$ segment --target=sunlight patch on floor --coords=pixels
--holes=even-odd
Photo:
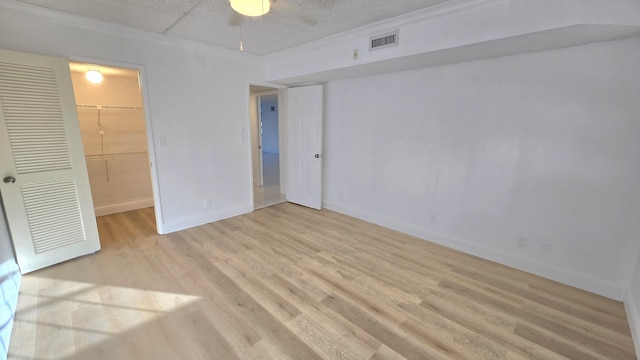
[[[78,353],[106,342],[171,314],[179,313],[183,309],[198,301],[202,297],[189,295],[108,285],[98,285],[66,280],[62,281],[45,278],[36,279],[28,275],[32,283],[46,284],[44,288],[23,290],[20,294],[20,299],[14,325],[14,336],[34,336],[38,348],[46,348],[51,359],[73,357]],[[22,359],[31,358],[33,349],[15,349],[11,358]]]

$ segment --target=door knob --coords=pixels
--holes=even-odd
[[[4,178],[3,181],[6,184],[12,184],[16,182],[15,178],[11,176],[8,176]]]
[[[315,157],[316,158],[320,158],[320,154],[315,154],[314,158]]]

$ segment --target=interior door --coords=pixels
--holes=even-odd
[[[0,50],[0,176],[3,180],[0,185],[5,212],[21,272],[25,273],[99,250],[100,246],[73,92],[68,61],[63,58],[58,58]]]
[[[287,158],[287,188],[286,195],[288,201],[316,209],[321,209],[322,195],[322,137],[323,105],[323,89],[321,85],[287,89],[287,141],[288,145]]]

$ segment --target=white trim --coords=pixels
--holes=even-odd
[[[95,212],[96,216],[102,216],[122,212],[145,208],[154,206],[154,202],[152,198],[148,198],[150,199],[145,199],[127,202],[98,207],[95,207]]]
[[[154,206],[155,217],[156,221],[156,231],[160,234],[164,234],[164,223],[162,215],[162,205],[160,193],[159,178],[157,167],[157,159],[155,149],[155,145],[153,124],[151,120],[151,115],[149,99],[147,95],[147,90],[146,74],[144,65],[84,57],[69,56],[70,61],[117,67],[137,70],[139,75],[139,82],[143,105],[143,111],[145,118],[145,122],[147,146],[147,150],[149,159],[151,182],[152,182],[153,202],[150,206]]]
[[[174,232],[206,224],[241,215],[252,212],[253,210],[253,202],[252,204],[223,210],[221,211],[216,211],[203,215],[186,219],[184,219],[174,223],[165,224],[165,234]]]
[[[191,49],[226,57],[242,59],[253,58],[260,58],[260,56],[225,48],[165,35],[121,25],[74,15],[14,0],[0,0],[0,9],[7,9],[42,18],[60,24],[67,25],[119,36],[123,36],[139,40],[143,40]]]
[[[256,96],[258,97],[263,96],[273,95],[277,95],[278,93],[278,89],[273,89],[275,90],[271,90],[260,92],[256,92],[252,94]]]
[[[264,172],[263,149],[263,138],[262,115],[262,96],[260,95],[254,94],[256,100],[257,112],[256,134],[258,153],[258,168],[259,172],[258,177],[258,186],[263,188],[264,184]]]
[[[251,212],[255,210],[254,181],[254,162],[253,139],[252,127],[251,108],[251,103],[252,95],[250,87],[253,84],[249,81],[246,86],[246,92],[245,96],[246,102],[245,106],[246,112],[246,117],[245,124],[243,128],[241,136],[247,139],[246,141],[249,153],[249,186],[250,199],[252,208]]]
[[[280,179],[280,193],[286,196],[287,178],[288,165],[287,164],[288,139],[287,132],[287,93],[288,89],[278,89],[278,115],[279,137],[279,149]]]
[[[325,208],[364,220],[432,242],[476,256],[556,281],[616,300],[621,302],[627,290],[625,286],[606,282],[547,265],[538,263],[501,251],[477,245],[464,240],[434,233],[422,228],[393,219],[371,213],[364,210],[355,209],[336,203],[324,202]]]
[[[638,311],[637,303],[634,298],[630,291],[628,291],[623,302],[629,325],[630,330],[632,337],[636,353],[637,354],[640,347],[640,315]]]
[[[151,109],[146,89],[147,89],[146,74],[144,66],[140,65],[138,68],[140,87],[144,110],[147,140],[147,148],[149,159],[150,172],[152,183],[153,201],[156,223],[156,230],[158,234],[164,234],[164,222],[162,214],[162,204],[160,192],[160,184],[157,166],[157,159],[155,149],[154,133],[153,123],[151,119]]]
[[[289,87],[286,85],[278,84],[278,83],[259,81],[249,80],[248,82],[249,86],[254,85],[252,86],[270,87],[276,89],[283,89]]]

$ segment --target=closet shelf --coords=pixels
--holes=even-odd
[[[129,153],[119,153],[107,154],[87,155],[85,156],[86,160],[101,160],[117,158],[130,157],[143,156],[141,155],[148,156],[148,152],[131,152]]]
[[[108,131],[95,130],[91,131],[81,131],[81,134],[84,135],[98,134],[99,135],[106,135],[127,134],[145,134],[145,130],[126,130]]]
[[[133,110],[140,111],[144,109],[141,107],[135,107],[119,106],[101,105],[79,104],[78,103],[77,108],[77,109],[94,110]]]

